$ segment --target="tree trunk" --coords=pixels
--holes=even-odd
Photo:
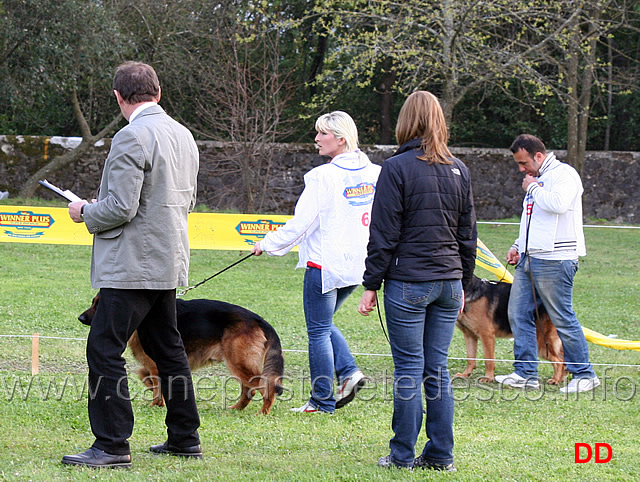
[[[71,94],[71,99],[74,115],[80,126],[82,134],[82,141],[76,148],[62,155],[54,157],[51,161],[29,177],[22,187],[18,195],[24,198],[28,198],[33,196],[37,187],[40,185],[38,181],[47,177],[51,174],[79,160],[96,142],[110,134],[117,126],[122,118],[120,113],[103,129],[96,136],[92,136],[85,118],[81,110],[75,89]]]
[[[443,70],[444,74],[444,79],[443,92],[440,101],[447,125],[450,125],[453,117],[453,111],[455,104],[455,96],[457,85],[457,78],[454,40],[456,35],[456,32],[453,15],[453,0],[446,0],[442,2],[443,22],[442,49],[442,54],[445,66]]]
[[[613,109],[612,105],[613,101],[613,39],[609,36],[607,46],[608,55],[607,76],[607,90],[606,119],[605,134],[603,148],[604,152],[610,150],[610,141],[612,121]]]
[[[392,111],[394,102],[392,88],[396,79],[396,74],[393,65],[393,60],[388,56],[383,62],[383,67],[382,80],[380,84],[380,90],[381,94],[380,103],[380,144],[385,145],[389,145],[394,143],[394,137],[392,121]]]
[[[577,161],[578,151],[578,126],[579,104],[578,92],[579,90],[578,82],[579,54],[578,46],[574,43],[577,39],[579,32],[575,32],[577,28],[574,24],[572,32],[571,46],[568,51],[566,57],[566,78],[568,98],[567,107],[567,156],[565,160],[567,163],[575,167]]]
[[[315,84],[315,81],[317,77],[322,71],[328,45],[328,41],[327,37],[324,33],[320,33],[317,39],[316,47],[308,78],[309,92],[310,97],[313,97],[317,92],[317,88]]]
[[[595,5],[588,16],[589,20],[584,30],[575,24],[571,31],[570,46],[571,50],[568,55],[568,70],[567,77],[569,98],[568,119],[568,131],[567,160],[582,176],[584,167],[588,129],[588,123],[590,114],[591,94],[594,78],[594,67],[597,60],[596,52],[598,37],[597,25],[601,17],[601,10]],[[580,58],[584,58],[582,66],[580,62]]]
[[[582,176],[584,168],[590,111],[592,92],[592,88],[594,80],[594,67],[597,61],[596,51],[598,38],[597,25],[601,16],[601,10],[595,7],[590,16],[590,20],[587,27],[586,38],[587,38],[588,48],[586,55],[586,64],[582,72],[582,80],[580,83],[581,91],[579,99],[578,134],[578,147],[576,159],[574,166],[580,175]]]

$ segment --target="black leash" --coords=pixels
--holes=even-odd
[[[498,282],[504,282],[507,278],[507,274],[509,274],[508,265],[504,267],[504,269],[503,273]]]
[[[386,339],[390,345],[390,341],[386,330],[384,326],[381,314],[379,301],[378,303],[377,291],[375,291],[376,306],[378,314],[381,327]]]
[[[537,300],[537,296],[535,286],[531,269],[531,264],[530,255],[528,250],[529,232],[532,216],[532,214],[534,203],[532,199],[529,215],[528,222],[526,227],[525,248],[525,253],[524,251],[529,268],[529,277],[532,289],[532,293],[535,309],[536,315],[536,319],[539,319],[539,312]]]
[[[539,309],[538,305],[535,285],[531,269],[531,261],[528,249],[529,234],[529,230],[531,222],[534,203],[532,199],[526,230],[525,245],[525,250],[524,254],[526,257],[526,261],[528,264],[528,274],[532,290],[532,295],[535,308],[536,322],[540,319]],[[549,350],[548,343],[546,343],[547,357],[549,356]]]
[[[248,255],[235,262],[209,277],[203,280],[195,285],[189,287],[183,290],[178,291],[176,296],[181,297],[185,295],[189,291],[207,282],[213,278],[233,267],[252,256],[253,256],[253,253],[249,253]]]

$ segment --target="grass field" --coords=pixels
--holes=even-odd
[[[591,358],[604,384],[592,393],[566,396],[551,386],[537,392],[525,392],[477,382],[484,369],[482,361],[471,381],[455,380],[455,463],[459,472],[452,474],[377,469],[377,458],[387,454],[390,437],[392,362],[377,316],[361,317],[356,311],[362,288],[348,300],[336,317],[363,371],[375,381],[355,401],[332,416],[292,414],[289,409],[303,404],[308,399],[308,370],[301,294],[302,272],[294,270],[297,256],[251,258],[188,294],[187,298],[211,298],[236,303],[259,313],[277,329],[285,349],[287,390],[276,402],[270,416],[254,416],[262,403],[254,400],[243,413],[227,410],[237,396],[237,387],[222,364],[194,373],[202,422],[200,433],[206,458],[199,462],[148,454],[148,446],[165,440],[164,409],[149,406],[149,396],[131,369],[130,387],[136,421],[131,443],[134,468],[127,470],[91,470],[60,465],[62,455],[84,451],[93,441],[86,411],[86,366],[84,350],[87,328],[75,319],[88,306],[94,293],[89,284],[90,247],[0,243],[0,479],[13,480],[311,480],[402,480],[451,478],[457,480],[622,480],[640,472],[640,407],[638,396],[640,352],[614,350],[590,344]],[[588,255],[582,259],[575,286],[575,307],[582,324],[598,332],[632,340],[640,339],[640,255],[637,249],[640,231],[631,229],[586,228]],[[193,284],[224,268],[247,253],[222,251],[193,251],[190,280]],[[501,260],[516,235],[516,226],[481,224],[480,237]],[[608,443],[614,450],[610,463],[574,463],[574,443]],[[463,371],[465,350],[461,332],[456,330],[450,353],[450,372]],[[497,340],[497,374],[511,373],[512,341]],[[40,375],[31,377],[31,333],[40,333]],[[551,366],[542,364],[539,372],[544,379],[552,375]],[[133,370],[136,361],[126,353]],[[419,447],[427,440],[422,434]]]

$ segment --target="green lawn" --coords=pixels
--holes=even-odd
[[[76,317],[89,305],[94,293],[89,284],[90,247],[1,243],[0,254],[0,480],[80,480],[97,478],[119,480],[406,480],[449,477],[458,480],[626,480],[639,472],[640,411],[638,401],[640,351],[617,351],[590,344],[591,358],[604,384],[592,393],[566,396],[551,386],[537,392],[525,392],[477,382],[485,367],[481,361],[471,381],[456,380],[455,456],[456,474],[386,470],[376,467],[377,458],[387,454],[392,410],[391,387],[393,367],[389,349],[376,315],[364,318],[355,311],[362,291],[360,287],[335,317],[364,372],[375,381],[355,401],[332,416],[290,413],[289,409],[303,404],[308,398],[308,371],[302,301],[302,272],[294,269],[297,256],[251,258],[189,293],[186,298],[212,298],[239,304],[261,314],[279,333],[286,356],[286,389],[269,416],[255,416],[262,402],[254,400],[243,413],[227,410],[237,395],[237,386],[222,364],[195,372],[202,426],[200,430],[205,457],[204,461],[188,461],[147,453],[148,447],[165,439],[164,409],[149,406],[149,396],[132,370],[130,385],[136,422],[131,442],[134,468],[127,470],[91,470],[60,465],[62,455],[84,450],[93,442],[86,411],[86,366],[83,347],[88,328],[78,322]],[[588,255],[582,259],[575,287],[575,307],[582,324],[602,334],[640,341],[640,255],[637,249],[640,231],[631,229],[586,228]],[[190,279],[194,284],[236,261],[247,252],[193,251]],[[516,225],[479,225],[480,237],[501,261],[516,235]],[[574,443],[609,443],[614,451],[611,463],[574,464]],[[456,330],[450,353],[450,372],[463,371],[465,351],[462,333]],[[40,333],[40,375],[31,377],[31,333]],[[497,341],[496,359],[512,360],[512,341],[504,339]],[[497,362],[497,374],[512,372],[510,361]],[[552,368],[544,363],[539,370],[543,379],[552,376]],[[132,369],[136,361],[127,353]],[[494,277],[478,270],[479,276]],[[419,447],[427,440],[423,433]]]

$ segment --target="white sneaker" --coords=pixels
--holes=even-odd
[[[600,385],[600,381],[597,376],[592,378],[573,378],[567,386],[560,388],[560,392],[565,393],[571,393],[591,391]]]
[[[539,383],[537,379],[533,378],[524,378],[516,373],[515,372],[508,375],[501,375],[495,376],[495,381],[502,384],[516,388],[522,388],[539,389]]]
[[[335,395],[336,403],[336,409],[341,408],[353,400],[358,391],[366,384],[366,380],[362,372],[358,370],[350,376],[345,379]]]
[[[304,413],[329,413],[322,410],[312,405],[310,401],[308,401],[302,406],[297,408],[293,408],[289,411],[295,412]]]

